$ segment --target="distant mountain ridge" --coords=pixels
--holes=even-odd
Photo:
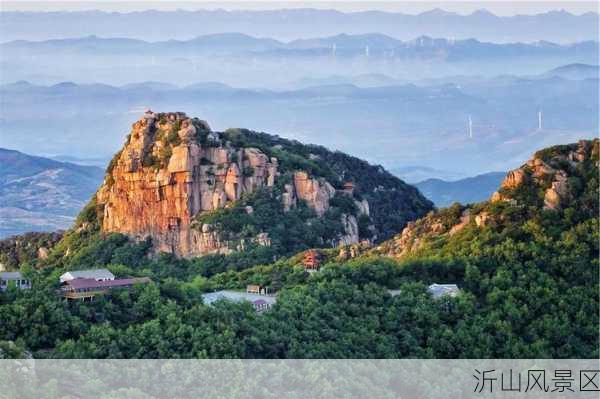
[[[579,63],[574,63],[555,68],[551,70],[544,74],[544,76],[556,76],[567,79],[598,79],[600,76],[600,66],[596,65],[591,65]]]
[[[339,57],[353,57],[361,55],[371,57],[409,59],[440,59],[451,61],[485,58],[555,56],[576,55],[582,53],[598,54],[598,42],[593,40],[575,42],[568,44],[559,44],[546,41],[539,41],[532,43],[500,43],[484,42],[471,38],[461,40],[438,38],[423,35],[407,41],[400,40],[380,33],[372,33],[357,35],[344,34],[285,42],[269,38],[260,38],[240,33],[230,32],[200,36],[187,40],[149,41],[128,38],[91,36],[63,39],[55,39],[39,41],[16,40],[0,44],[2,50],[13,53],[34,52],[39,55],[47,53],[82,54],[145,54],[152,55],[179,54],[183,55],[198,54],[219,54],[223,53],[252,54],[256,56],[283,55],[290,57],[301,57],[331,55]]]
[[[463,204],[469,204],[483,201],[489,198],[501,183],[507,173],[504,172],[491,172],[472,177],[451,181],[434,178],[428,179],[414,184],[419,190],[439,208],[446,207],[456,202]]]
[[[224,130],[230,127],[247,126],[255,130],[274,131],[286,137],[320,144],[365,158],[388,167],[400,177],[414,183],[433,177],[454,181],[467,175],[445,176],[439,172],[423,171],[398,172],[397,168],[409,165],[422,165],[441,171],[450,169],[475,175],[490,170],[507,170],[519,163],[538,146],[577,140],[594,134],[598,126],[598,79],[568,80],[560,78],[506,77],[466,80],[458,84],[414,85],[410,84],[362,88],[351,84],[316,86],[294,90],[271,90],[231,87],[220,84],[195,84],[174,88],[153,83],[121,87],[98,84],[63,84],[47,86],[19,83],[0,86],[3,110],[0,130],[13,132],[12,136],[0,135],[0,145],[25,151],[33,145],[41,153],[61,154],[66,147],[79,157],[109,156],[121,145],[122,133],[145,108],[159,109],[172,106],[190,113],[201,112],[217,129]],[[538,113],[543,110],[544,131],[537,131]],[[473,119],[474,139],[468,137],[468,115]],[[61,112],[66,108],[72,110],[73,114]]]
[[[61,162],[46,158],[28,155],[17,151],[0,148],[0,238],[11,235],[32,231],[53,231],[70,227],[74,218],[95,191],[103,176],[103,170],[97,167],[76,165],[72,163]]]
[[[598,14],[592,12],[576,15],[563,11],[553,11],[531,15],[498,16],[486,10],[479,10],[467,15],[436,9],[416,15],[378,11],[344,12],[332,10],[306,8],[302,9],[290,9],[243,11],[209,10],[187,11],[160,11],[152,10],[128,13],[113,13],[97,11],[59,12],[3,12],[0,32],[6,40],[22,39],[59,38],[80,36],[83,30],[92,34],[117,36],[155,40],[166,37],[180,40],[201,35],[221,33],[234,25],[238,32],[256,36],[268,36],[283,40],[290,40],[312,36],[332,36],[340,33],[363,34],[376,31],[405,40],[424,34],[461,39],[475,37],[481,40],[509,42],[546,40],[568,42],[596,39],[598,30]],[[154,28],[160,26],[160,32]]]
[[[420,182],[430,179],[439,179],[449,181],[458,180],[467,176],[463,173],[446,169],[438,169],[426,166],[418,165],[409,165],[392,168],[390,170],[391,172],[408,183],[414,185]]]

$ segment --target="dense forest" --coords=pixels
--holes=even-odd
[[[370,215],[373,225],[377,227],[377,239],[383,240],[391,237],[409,221],[414,220],[433,208],[433,204],[414,187],[397,178],[380,166],[371,165],[365,161],[338,151],[331,151],[320,145],[309,145],[267,134],[244,129],[229,129],[222,133],[223,139],[229,142],[236,147],[256,147],[270,157],[276,157],[279,161],[282,175],[297,170],[305,170],[312,176],[323,177],[336,188],[342,188],[344,182],[350,181],[355,185],[354,198],[359,199],[366,199],[370,207]]]
[[[227,255],[214,255],[182,260],[168,255],[151,256],[151,242],[134,242],[119,234],[102,235],[96,225],[93,205],[83,212],[75,227],[51,248],[48,258],[38,259],[32,251],[20,251],[19,270],[33,280],[34,290],[10,289],[0,295],[0,357],[18,357],[30,354],[38,358],[595,358],[599,357],[598,330],[599,289],[598,144],[595,140],[590,158],[574,166],[562,162],[562,156],[573,147],[553,147],[535,155],[546,163],[569,174],[570,201],[553,210],[543,205],[543,193],[551,182],[499,190],[509,200],[485,202],[469,206],[455,205],[427,217],[440,219],[449,227],[457,224],[467,208],[472,214],[485,212],[490,222],[480,226],[472,221],[455,234],[422,236],[423,245],[406,256],[396,256],[387,250],[393,244],[383,244],[346,261],[335,249],[324,250],[324,264],[319,272],[307,274],[301,263],[301,254],[273,261],[273,248],[262,247]],[[153,283],[128,290],[114,290],[92,302],[64,302],[57,294],[59,276],[66,270],[104,266],[118,276],[149,276]],[[267,284],[280,290],[276,303],[270,311],[257,313],[249,303],[217,302],[211,305],[202,304],[202,293],[224,288],[242,289],[248,284]],[[454,283],[460,287],[460,295],[435,299],[425,289],[431,283]],[[399,290],[400,294],[392,296],[389,289]]]

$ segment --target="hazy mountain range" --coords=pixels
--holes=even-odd
[[[499,43],[483,42],[475,39],[457,40],[422,36],[405,41],[377,33],[355,35],[343,34],[284,42],[270,38],[253,37],[240,33],[223,33],[196,37],[188,40],[175,40],[151,41],[127,38],[90,36],[74,38],[37,41],[17,40],[0,44],[0,51],[4,56],[0,66],[0,82],[6,83],[21,80],[44,84],[52,84],[70,80],[85,83],[102,83],[122,85],[137,81],[158,81],[188,86],[193,81],[215,81],[241,87],[283,88],[308,77],[317,80],[340,74],[372,77],[376,79],[387,76],[394,80],[411,81],[455,75],[476,75],[490,76],[507,73],[506,65],[510,65],[511,73],[521,75],[535,75],[568,63],[596,64],[599,56],[598,41],[585,41],[568,44],[558,44],[545,41],[530,43]]]
[[[469,204],[484,201],[490,198],[493,192],[497,190],[506,175],[506,172],[491,172],[484,174],[475,176],[454,181],[447,181],[435,178],[430,179],[414,184],[427,198],[433,201],[437,208],[441,208],[446,207],[456,202],[463,204]]]
[[[405,84],[376,87],[358,87],[352,84],[326,85],[288,90],[240,89],[217,83],[202,83],[181,87],[155,82],[132,84],[119,87],[100,84],[77,84],[68,82],[50,86],[43,86],[22,82],[0,86],[1,128],[0,145],[27,152],[34,148],[39,155],[62,155],[68,147],[72,156],[83,158],[108,158],[121,146],[123,134],[145,109],[176,109],[208,119],[216,130],[242,126],[308,142],[316,143],[357,155],[392,169],[415,165],[456,172],[468,176],[496,170],[507,170],[520,164],[536,147],[596,136],[598,128],[598,79],[570,80],[557,77],[531,77],[499,76],[495,78],[459,78],[460,85],[439,81],[423,85]],[[542,130],[538,129],[538,114],[542,111]],[[472,138],[469,133],[469,116],[472,121]]]
[[[45,53],[60,54],[120,54],[135,55],[238,54],[252,56],[280,56],[305,57],[322,55],[343,57],[362,55],[370,57],[413,59],[433,59],[455,61],[467,59],[546,56],[565,57],[588,53],[592,56],[598,53],[598,42],[590,40],[566,44],[559,44],[546,41],[539,41],[532,43],[500,43],[482,42],[475,39],[457,40],[420,36],[408,41],[404,41],[379,33],[356,35],[340,34],[332,36],[307,39],[301,39],[285,42],[269,38],[259,38],[240,33],[227,33],[201,36],[187,40],[172,40],[152,42],[136,39],[111,37],[107,38],[94,36],[38,41],[17,40],[1,43],[0,49],[15,55],[33,52],[39,56]]]
[[[458,180],[467,176],[464,173],[455,171],[448,168],[442,169],[436,169],[431,167],[420,165],[404,165],[406,166],[393,167],[389,171],[408,183],[413,184],[432,178],[437,178],[449,181]]]
[[[497,16],[485,10],[479,10],[468,15],[462,15],[438,9],[434,9],[417,15],[377,11],[351,12],[312,9],[306,8],[257,11],[202,10],[196,11],[160,11],[150,10],[139,12],[121,13],[94,11],[66,12],[3,12],[0,33],[5,41],[17,39],[38,40],[81,36],[81,32],[103,36],[117,36],[150,40],[162,40],[166,37],[176,39],[187,39],[201,35],[229,32],[233,30],[258,37],[273,37],[280,40],[290,40],[318,36],[329,36],[341,33],[358,34],[377,32],[404,40],[423,35],[461,39],[476,37],[481,40],[503,42],[547,40],[561,42],[572,42],[586,40],[598,40],[598,13],[574,15],[564,11],[554,11],[532,15]]]
[[[46,158],[27,155],[16,151],[0,148],[0,238],[29,231],[50,231],[69,228],[82,207],[87,203],[101,182],[104,175],[103,169],[56,161]]]
[[[571,79],[575,80],[580,79],[592,79],[600,77],[600,67],[597,65],[589,65],[578,63],[558,67],[548,72],[544,76],[554,76],[561,77],[567,79]]]

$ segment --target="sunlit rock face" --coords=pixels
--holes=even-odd
[[[225,207],[229,203],[240,199],[242,195],[263,186],[273,186],[277,172],[277,160],[268,158],[256,148],[238,149],[224,145],[203,121],[188,118],[184,113],[157,114],[149,112],[133,125],[130,138],[109,169],[107,177],[97,194],[98,203],[103,206],[102,230],[106,232],[119,232],[140,239],[150,236],[156,250],[183,256],[194,256],[212,253],[225,253],[231,251],[210,226],[191,227],[195,215]],[[198,137],[200,131],[204,136],[201,141]]]
[[[222,239],[212,225],[199,225],[195,219],[197,215],[226,207],[246,194],[263,187],[270,188],[274,186],[279,176],[277,157],[269,157],[257,148],[237,148],[222,140],[219,134],[212,132],[206,122],[190,118],[183,113],[149,113],[133,124],[131,133],[124,147],[115,157],[109,166],[106,177],[97,194],[97,202],[103,213],[101,227],[103,232],[119,232],[139,240],[151,237],[154,249],[184,257],[191,257],[214,253],[229,253],[236,248]],[[326,212],[337,190],[323,178],[312,178],[306,171],[295,171],[291,183],[285,185],[281,198],[284,210],[288,211],[303,200],[320,218]],[[342,220],[346,233],[339,241],[343,244],[358,243],[358,227],[354,216],[344,215]],[[270,239],[262,233],[254,241],[260,245],[270,245]],[[356,202],[360,212],[369,215],[369,203]]]

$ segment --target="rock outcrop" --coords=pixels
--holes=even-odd
[[[98,204],[103,206],[102,230],[108,232],[120,232],[139,239],[151,236],[156,250],[184,256],[195,256],[210,253],[228,253],[230,249],[209,226],[201,226],[196,229],[189,228],[195,215],[225,207],[230,202],[239,200],[243,194],[251,192],[262,186],[273,186],[277,172],[277,160],[269,158],[256,148],[234,148],[221,144],[205,122],[190,119],[183,113],[157,114],[148,112],[142,119],[134,123],[129,140],[116,159],[104,183],[97,194]],[[198,132],[205,134],[198,139]]]
[[[306,171],[299,171],[294,174],[293,180],[296,197],[307,202],[306,203],[315,210],[318,216],[323,216],[329,207],[329,202],[334,196],[336,192],[335,188],[323,178],[317,179],[311,179]]]
[[[278,159],[265,153],[258,148],[233,145],[220,133],[213,132],[206,122],[188,117],[182,113],[154,113],[149,111],[133,125],[131,133],[123,149],[115,157],[109,166],[105,180],[96,196],[98,206],[102,210],[101,229],[105,232],[119,232],[139,240],[151,237],[155,250],[186,257],[199,256],[212,253],[228,253],[239,248],[241,243],[222,238],[215,226],[197,222],[197,216],[221,209],[262,188],[270,190],[276,185],[281,173]],[[323,217],[330,207],[330,202],[338,192],[345,193],[343,189],[336,190],[330,182],[321,177],[313,177],[305,170],[296,170],[291,175],[291,182],[282,185],[280,197],[284,212],[296,207],[299,201],[303,201],[314,210],[318,217]],[[341,220],[344,230],[337,241],[345,246],[360,241],[357,217],[343,213]],[[369,204],[366,200],[356,201],[358,215],[369,215]],[[271,245],[271,239],[261,231],[253,241],[259,245]],[[251,215],[253,207],[247,206],[245,211]]]
[[[428,244],[448,239],[470,226],[477,229],[502,227],[503,223],[516,223],[523,222],[518,215],[516,220],[511,220],[509,215],[493,210],[494,203],[501,202],[523,211],[528,207],[541,210],[559,211],[570,206],[578,206],[572,202],[578,198],[573,184],[579,185],[580,190],[587,183],[584,171],[595,170],[595,176],[598,175],[600,148],[599,139],[593,141],[583,140],[575,144],[551,147],[536,153],[532,159],[518,169],[508,172],[498,191],[493,194],[489,201],[467,208],[459,205],[433,212],[414,222],[408,223],[401,233],[392,239],[383,243],[373,250],[374,253],[397,257],[403,257],[414,253]],[[577,183],[570,183],[572,179]]]
[[[401,257],[415,252],[421,248],[430,238],[447,234],[452,235],[456,233],[465,226],[471,220],[468,214],[466,223],[447,224],[443,222],[443,218],[440,214],[432,212],[425,217],[413,222],[409,222],[399,235],[383,243],[374,249],[374,253],[396,257]]]
[[[593,141],[582,140],[575,144],[552,147],[546,150],[540,151],[524,165],[517,169],[509,172],[501,185],[500,190],[494,193],[491,198],[491,202],[508,201],[515,204],[523,200],[518,194],[519,189],[530,190],[543,190],[543,205],[545,209],[556,210],[563,208],[572,200],[572,188],[569,182],[569,177],[573,170],[577,169],[579,165],[598,156],[598,139]]]

